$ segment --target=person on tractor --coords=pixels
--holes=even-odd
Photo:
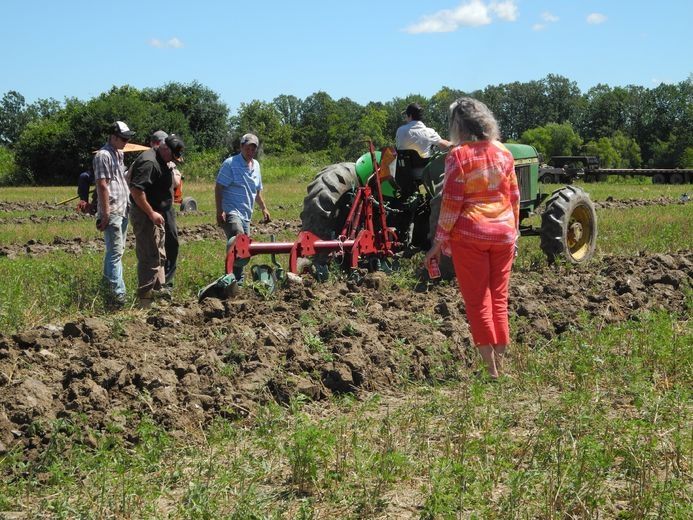
[[[520,195],[511,152],[499,140],[500,134],[496,120],[486,105],[472,98],[461,97],[450,106],[450,136],[455,146],[447,155],[440,213],[433,243],[425,258],[426,265],[430,265],[432,260],[439,261],[442,250],[450,251],[458,283],[464,302],[473,340],[492,379],[497,379],[503,356],[510,341],[508,318],[508,289],[519,225],[519,207]]]
[[[426,126],[422,121],[423,109],[418,103],[410,103],[402,113],[406,122],[397,129],[396,136],[396,146],[397,150],[414,150],[418,153],[420,157],[425,159],[431,156],[431,147],[436,146],[442,149],[446,149],[451,146],[451,142],[441,138],[435,130]]]
[[[259,144],[258,137],[253,134],[247,133],[240,138],[240,153],[227,158],[222,164],[218,173],[215,186],[216,219],[218,225],[224,229],[227,241],[239,234],[250,235],[250,222],[255,202],[257,202],[263,214],[264,223],[271,221],[270,213],[263,197],[263,187],[260,166],[255,157]],[[243,278],[243,267],[234,267],[233,272],[235,278],[241,285]]]
[[[164,218],[165,239],[164,244],[165,248],[166,258],[164,269],[165,277],[165,287],[172,288],[177,265],[177,259],[179,251],[179,243],[176,220],[175,209],[175,204],[172,203],[162,214]],[[151,148],[156,149],[163,143],[168,136],[166,132],[159,130],[152,134],[150,141]],[[181,174],[178,169],[175,161],[170,161],[167,166],[172,170],[173,178],[172,190],[175,192],[181,182]]]

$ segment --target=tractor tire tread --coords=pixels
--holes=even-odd
[[[555,191],[548,199],[542,216],[541,235],[541,249],[546,255],[550,263],[562,258],[570,263],[578,264],[589,260],[593,255],[596,247],[597,227],[596,212],[588,194],[580,188],[572,186],[566,186]],[[581,253],[577,257],[569,249],[566,239],[571,216],[578,207],[584,207],[590,215],[587,224],[592,227],[588,231],[589,242],[580,244]]]

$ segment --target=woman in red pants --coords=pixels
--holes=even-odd
[[[485,363],[491,378],[497,378],[502,358],[509,343],[508,308],[508,286],[518,233],[519,215],[519,192],[512,155],[499,141],[500,135],[497,123],[493,115],[485,104],[463,96],[450,106],[450,137],[455,147],[447,154],[441,208],[435,239],[425,259],[428,266],[432,259],[439,260],[441,252],[451,255],[474,341]]]

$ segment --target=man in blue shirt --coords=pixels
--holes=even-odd
[[[216,180],[215,193],[217,224],[223,228],[228,240],[241,233],[250,235],[250,222],[255,201],[259,205],[265,222],[270,222],[270,213],[263,198],[261,172],[259,163],[255,158],[259,143],[257,136],[249,133],[242,136],[240,142],[241,152],[228,158],[222,163]],[[234,268],[234,275],[237,280],[242,281],[242,267]]]

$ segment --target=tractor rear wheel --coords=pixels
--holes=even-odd
[[[352,190],[359,186],[359,182],[355,169],[355,163],[345,162],[328,166],[318,173],[307,188],[307,193],[303,203],[303,209],[300,216],[302,224],[302,230],[311,232],[323,239],[328,240],[336,237],[341,231],[348,214],[348,205],[351,199]]]
[[[551,263],[560,258],[574,264],[578,264],[588,261],[593,255],[596,247],[597,229],[597,220],[595,208],[587,193],[579,187],[567,186],[561,189],[554,191],[548,200],[542,216],[541,233],[541,247]]]
[[[441,178],[439,182],[434,185],[434,196],[430,202],[429,231],[429,239],[431,243],[435,237],[440,211],[442,199],[442,191],[444,182],[444,178]],[[451,280],[455,278],[454,266],[450,257],[445,255],[441,255],[439,266],[441,273],[441,278],[444,280]]]

